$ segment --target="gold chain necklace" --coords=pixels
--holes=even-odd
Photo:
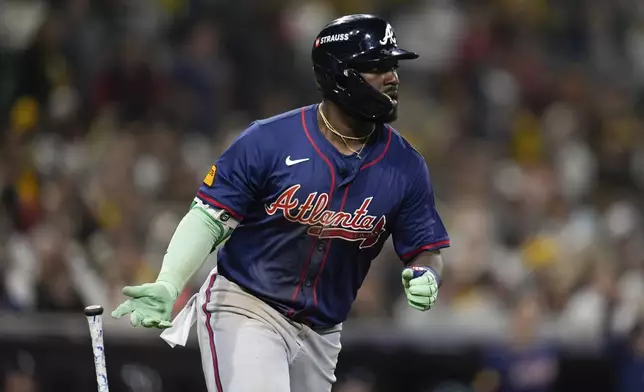
[[[360,137],[355,137],[347,136],[343,135],[334,128],[329,122],[326,118],[322,110],[322,104],[319,104],[318,111],[326,127],[332,132],[336,135],[341,138],[347,148],[354,153],[355,153],[359,160],[361,158],[360,154],[366,146],[368,140],[375,130],[375,124],[372,125],[372,130],[368,135]],[[351,140],[364,140],[364,142],[359,150],[356,150],[350,147],[346,140],[348,139]]]

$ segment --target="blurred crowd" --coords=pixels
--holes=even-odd
[[[389,319],[402,327],[459,326],[474,334],[505,329],[522,346],[535,335],[579,343],[595,342],[601,349],[633,336],[627,351],[644,355],[644,335],[640,331],[644,310],[644,223],[642,219],[644,170],[644,8],[637,0],[487,0],[380,0],[376,1],[306,0],[219,1],[215,0],[48,0],[3,0],[0,9],[0,310],[14,312],[70,312],[96,302],[111,310],[121,299],[121,287],[155,280],[168,241],[214,159],[250,121],[318,101],[308,56],[313,38],[326,22],[345,13],[378,13],[392,21],[400,45],[420,53],[420,59],[402,64],[400,119],[393,125],[427,158],[439,209],[453,242],[446,252],[447,269],[436,309],[421,314],[406,306],[399,280],[400,263],[389,244],[375,263],[352,311],[351,320]],[[511,354],[491,347],[489,365],[473,383],[478,391],[492,391]],[[549,381],[556,375],[556,357],[548,346],[538,346],[533,353],[540,366],[513,376]],[[214,256],[177,303],[177,309],[201,283],[214,261]],[[368,391],[366,384],[353,380],[345,391]]]

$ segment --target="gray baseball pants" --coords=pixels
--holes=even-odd
[[[288,319],[266,303],[245,291],[241,287],[218,274],[214,270],[201,288],[196,300],[198,341],[201,353],[203,370],[209,392],[330,392],[336,379],[334,374],[341,346],[341,325],[320,331]]]

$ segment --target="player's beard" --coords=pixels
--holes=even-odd
[[[392,109],[385,115],[380,118],[378,122],[385,124],[393,122],[398,119],[398,100],[399,98],[397,88],[393,91],[389,89],[380,92],[385,95],[391,99],[393,103]]]
[[[385,124],[395,122],[398,118],[398,108],[396,105],[388,114],[383,117],[382,122],[383,123]]]
[[[382,116],[375,121],[366,123],[364,122],[360,122],[359,125],[351,127],[356,131],[356,136],[366,136],[372,131],[374,123],[377,127],[379,125],[391,123],[398,119],[398,110],[396,105],[388,114]]]

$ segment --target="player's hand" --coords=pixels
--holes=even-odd
[[[430,268],[424,267],[415,267],[405,268],[402,272],[402,283],[410,306],[417,310],[424,311],[431,309],[437,299],[438,289],[438,281],[435,274]]]
[[[169,287],[167,283],[163,282],[157,282],[153,283],[148,283],[138,286],[127,286],[122,289],[123,294],[131,298],[118,306],[111,314],[113,318],[119,318],[131,312],[130,318],[131,324],[135,326],[141,325],[147,328],[157,328],[164,329],[172,326],[171,319],[171,313],[177,296],[173,287]]]

